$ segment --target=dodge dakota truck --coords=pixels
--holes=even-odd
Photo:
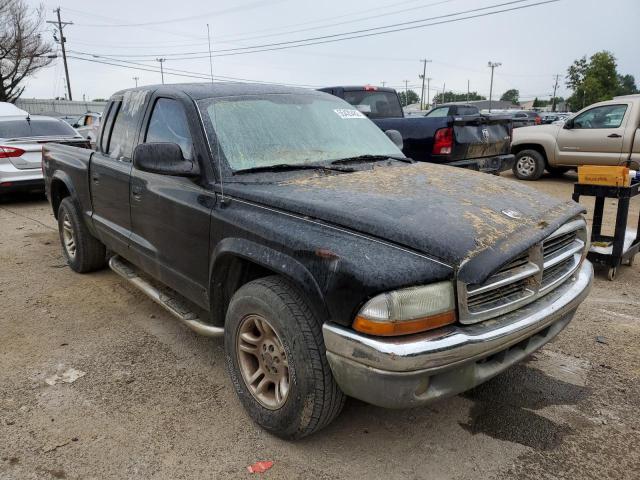
[[[391,88],[371,86],[340,86],[319,89],[345,100],[371,119],[382,131],[395,130],[400,132],[403,142],[403,152],[413,160],[444,164],[491,173],[498,173],[512,168],[514,159],[510,151],[512,124],[511,118],[503,115],[482,115],[475,108],[475,113],[471,114],[472,109],[461,110],[457,108],[435,109],[426,116],[405,117],[397,92]]]
[[[562,201],[499,177],[473,172],[461,176],[456,168],[408,160],[384,132],[351,105],[327,93],[287,87],[228,83],[145,86],[116,93],[109,99],[95,150],[47,143],[42,151],[47,194],[58,223],[62,249],[71,269],[82,274],[108,266],[196,332],[211,336],[223,336],[227,367],[233,387],[251,418],[265,429],[285,438],[300,438],[325,426],[339,414],[346,395],[388,408],[416,407],[475,387],[519,361],[555,337],[570,321],[592,284],[593,268],[585,258],[586,229],[582,207],[571,201]]]
[[[635,169],[640,169],[640,95],[618,96],[612,100],[598,103],[588,106],[561,124],[553,124],[519,128],[513,132],[512,152],[517,156],[513,169],[515,176],[523,180],[538,180],[546,168],[551,175],[560,175],[580,165],[619,165],[628,164]]]

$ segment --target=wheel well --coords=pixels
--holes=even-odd
[[[62,180],[54,179],[51,184],[51,202],[54,215],[57,220],[58,211],[60,204],[64,198],[70,196],[70,192],[66,185]]]
[[[277,272],[244,258],[233,255],[228,255],[217,262],[211,281],[211,292],[210,301],[212,322],[217,325],[223,325],[229,303],[235,292],[248,282],[261,278],[277,274]]]
[[[537,144],[520,144],[512,147],[512,154],[516,155],[524,150],[534,150],[540,153],[543,157],[546,165],[548,162],[547,156],[545,150],[541,145]]]

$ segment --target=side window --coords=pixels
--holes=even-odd
[[[121,106],[118,111],[115,117],[107,152],[106,153],[112,158],[125,161],[130,161],[132,157],[134,136],[136,135],[136,126],[135,117],[130,114],[127,109]]]
[[[433,110],[428,114],[425,116],[432,117],[445,117],[449,115],[449,107],[441,107]]]
[[[106,120],[104,125],[102,131],[100,142],[100,150],[105,153],[107,153],[114,119],[120,108],[121,102],[112,102],[109,106],[107,111]]]
[[[165,142],[178,144],[181,148],[185,159],[192,159],[193,142],[190,134],[186,115],[183,108],[176,100],[164,98],[159,98],[155,104],[150,119],[145,139],[145,143],[156,142]]]
[[[581,129],[596,129],[617,128],[621,125],[627,109],[627,105],[608,105],[604,106],[596,107],[584,112],[576,117],[574,121],[574,128]]]

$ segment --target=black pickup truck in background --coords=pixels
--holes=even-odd
[[[515,158],[510,152],[512,124],[509,116],[489,116],[467,109],[461,113],[438,110],[434,115],[405,117],[397,92],[391,88],[371,86],[338,86],[319,89],[345,100],[371,119],[383,131],[396,130],[401,133],[403,141],[403,153],[414,160],[451,165],[491,173],[497,173],[511,169]]]
[[[495,176],[409,160],[380,129],[348,103],[325,93],[305,89],[249,84],[196,84],[149,86],[119,92],[110,97],[94,150],[46,143],[42,152],[46,192],[58,222],[62,250],[71,269],[82,274],[108,266],[199,334],[224,337],[225,359],[233,387],[253,421],[281,437],[298,438],[324,427],[340,413],[346,395],[388,408],[415,407],[467,390],[503,371],[547,343],[567,325],[589,289],[593,268],[585,259],[586,226],[580,205],[543,195],[538,191]]]

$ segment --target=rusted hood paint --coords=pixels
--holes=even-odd
[[[514,256],[539,241],[567,220],[583,211],[582,207],[570,200],[564,201],[541,193],[520,183],[481,173],[432,164],[417,163],[398,167],[383,167],[347,174],[311,176],[274,184],[244,185],[236,193],[248,200],[313,218],[392,242],[440,259],[459,270],[458,279],[472,283],[479,282]],[[509,217],[504,211],[517,218]]]

